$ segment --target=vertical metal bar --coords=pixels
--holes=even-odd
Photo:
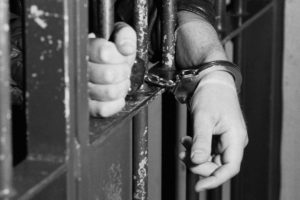
[[[137,34],[137,51],[136,60],[135,64],[132,69],[131,82],[131,87],[133,94],[137,88],[139,93],[145,93],[149,91],[149,87],[148,86],[144,81],[144,73],[141,72],[148,72],[148,49],[149,45],[148,28],[148,1],[146,0],[134,0],[134,28]]]
[[[238,0],[234,1],[234,11],[236,18],[236,20],[237,28],[242,26],[244,13],[244,4],[243,0]],[[241,49],[242,43],[242,37],[241,33],[235,38],[234,39],[234,62],[240,66],[241,65],[242,55],[242,47]]]
[[[0,199],[9,199],[13,193],[12,186],[12,159],[11,136],[11,112],[10,105],[10,72],[9,41],[9,25],[8,23],[9,15],[8,11],[9,5],[7,0],[2,0],[0,3],[0,66],[0,129],[1,127],[0,134]]]
[[[198,200],[199,196],[198,195],[195,191],[195,185],[199,179],[199,176],[198,176],[194,174],[188,170],[187,169],[186,193],[186,200]],[[190,113],[187,116],[187,135],[191,136],[192,138],[193,134],[193,130],[192,117]]]
[[[90,199],[91,194],[87,193],[89,180],[83,177],[84,172],[88,171],[82,163],[86,163],[90,156],[86,153],[89,142],[89,116],[88,109],[87,78],[87,62],[86,58],[87,52],[88,18],[87,12],[88,8],[88,0],[64,0],[64,59],[65,77],[67,88],[69,105],[68,116],[69,125],[66,130],[67,138],[67,154],[66,158],[67,166],[67,196],[69,200],[84,199]]]
[[[148,200],[148,107],[144,107],[133,119],[133,200]],[[136,31],[137,35],[137,58],[143,61],[142,66],[136,66],[139,67],[143,67],[147,70],[148,60],[148,0],[134,0],[134,27]],[[144,83],[140,90],[142,92],[147,91],[147,87]]]
[[[218,188],[212,190],[208,190],[207,193],[207,199],[210,200],[221,200],[223,196],[222,195],[222,187],[218,187]]]
[[[180,103],[176,101],[176,129],[174,137],[176,138],[175,141],[176,148],[174,149],[175,151],[175,162],[174,166],[176,169],[176,184],[176,188],[175,195],[176,199],[173,200],[183,200],[185,199],[186,191],[186,169],[183,165],[182,160],[181,162],[178,158],[179,153],[184,150],[184,148],[180,143],[181,138],[186,135],[187,129],[187,110],[186,105],[180,104]]]
[[[161,26],[162,34],[162,67],[169,70],[174,70],[175,68],[174,58],[175,52],[175,33],[174,35],[175,27],[175,22],[176,18],[175,9],[175,0],[163,0],[162,3],[162,28]]]
[[[134,27],[137,33],[137,57],[145,62],[146,66],[148,62],[148,46],[149,42],[148,35],[148,1],[146,0],[134,0]]]
[[[270,154],[268,160],[270,167],[268,171],[268,193],[269,199],[280,199],[281,183],[283,182],[281,179],[282,175],[277,174],[281,174],[281,170],[284,166],[281,165],[281,159],[282,131],[283,105],[283,87],[282,83],[283,75],[283,66],[284,38],[284,9],[285,1],[275,0],[273,2],[274,6],[272,12],[272,25],[273,33],[272,42],[273,46],[272,59],[272,65],[271,63],[272,70],[270,83],[271,91],[271,99],[269,113],[271,117],[270,121],[269,142]]]
[[[139,112],[134,118],[133,123],[133,200],[148,200],[148,108],[145,108]]]
[[[220,36],[222,36],[224,34],[225,30],[225,23],[226,7],[226,1],[224,0],[217,0],[216,5],[216,13],[217,11],[216,24],[217,30]]]
[[[192,172],[188,171],[187,172],[186,189],[186,199],[189,200],[198,200],[198,196],[194,189],[195,187],[196,182],[198,181],[198,177],[193,174]]]
[[[239,33],[233,40],[233,60],[236,64],[240,66],[242,71],[243,76],[244,76],[246,71],[242,69],[242,54],[243,56],[242,47],[242,43],[243,39],[241,33]],[[231,189],[230,195],[232,200],[237,200],[242,198],[242,192],[243,188],[241,182],[241,178],[242,177],[238,176],[232,179],[230,183],[230,191]],[[236,0],[232,3],[234,3],[234,12],[236,17],[236,21],[235,21],[237,28],[242,26],[243,22],[244,8],[244,4],[243,0]],[[241,95],[242,102],[245,102],[244,97],[245,99],[245,95]],[[244,91],[243,86],[242,84],[242,91]]]
[[[234,12],[236,17],[237,15],[237,19],[238,23],[237,24],[239,28],[242,25],[244,13],[245,11],[245,7],[244,9],[245,2],[242,0],[235,0],[234,3]]]
[[[98,3],[97,8],[98,6],[98,17],[99,23],[97,27],[96,28],[96,33],[97,37],[99,37],[104,38],[108,40],[113,30],[114,24],[114,2],[116,1],[110,0],[99,0]]]

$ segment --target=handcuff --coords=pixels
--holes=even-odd
[[[206,69],[214,67],[214,71],[225,71],[229,73],[233,76],[235,83],[236,88],[239,93],[242,81],[240,69],[237,65],[231,62],[223,60],[212,61],[195,66],[182,70],[161,70],[158,65],[150,69],[148,73],[145,74],[144,79],[148,84],[153,85],[164,88],[173,93],[176,99],[181,103],[186,103],[189,101],[197,87],[197,86],[203,76],[204,75],[200,73]]]

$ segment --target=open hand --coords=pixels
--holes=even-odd
[[[233,78],[228,72],[216,70],[213,67],[202,72],[204,75],[194,93],[190,103],[190,110],[193,121],[193,137],[183,137],[182,142],[187,151],[180,153],[180,157],[192,172],[202,177],[195,186],[195,190],[199,191],[214,188],[222,184],[231,178],[239,172],[245,146],[248,144],[248,138],[246,128],[239,102],[238,97]],[[217,60],[227,60],[226,55],[215,31],[213,27],[200,17],[186,11],[182,11],[179,15],[179,19],[182,23],[177,32],[176,61],[177,67],[183,69],[187,67],[198,65],[202,63]],[[218,137],[216,148],[212,149],[212,145],[213,135]]]

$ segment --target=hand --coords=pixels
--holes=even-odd
[[[125,106],[125,98],[130,87],[130,80],[131,68],[134,62],[136,54],[136,33],[132,28],[124,23],[116,23],[114,29],[114,43],[101,38],[97,38],[89,39],[88,53],[89,57],[88,70],[88,76],[89,80],[88,84],[89,100],[89,109],[92,116],[108,117],[120,111]]]
[[[186,164],[192,172],[202,177],[195,186],[195,190],[199,191],[214,188],[227,181],[239,172],[245,146],[249,143],[245,124],[241,110],[233,78],[229,73],[222,71],[216,71],[209,69],[202,78],[191,100],[190,109],[193,120],[193,138],[189,137],[183,137],[182,142],[186,149],[186,152],[181,152],[180,157]],[[178,29],[177,36],[176,63],[181,68],[199,64],[205,62],[216,60],[227,60],[226,56],[213,27],[200,18],[193,20],[189,20]],[[219,139],[215,149],[211,149],[213,136],[218,136]]]

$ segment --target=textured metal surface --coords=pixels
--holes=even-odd
[[[92,144],[84,155],[87,159],[82,163],[84,171],[83,170],[82,180],[86,178],[86,185],[81,185],[85,192],[81,195],[80,199],[103,200],[128,200],[132,199],[132,138],[131,119],[119,123],[119,125],[110,130],[110,134],[102,140]]]
[[[133,119],[133,200],[148,200],[148,107],[144,107]],[[148,36],[148,0],[134,0],[134,27],[136,31],[137,35],[137,58],[143,60],[143,65],[139,65],[140,69],[135,70],[137,71],[143,71],[145,72],[148,65],[148,46],[149,41]],[[150,88],[144,83],[141,87],[138,92],[150,92]]]
[[[140,91],[147,92],[149,89],[145,83],[144,82],[144,74],[147,73],[148,69],[148,49],[149,45],[148,20],[148,1],[146,0],[134,0],[134,6],[133,25],[137,35],[137,45],[136,64],[132,67],[131,84],[131,90],[130,94],[134,93],[138,89],[140,89]]]
[[[148,1],[146,0],[134,0],[134,27],[136,31],[137,35],[137,57],[141,59],[145,62],[145,66],[143,67],[147,66],[148,58],[148,47],[149,43],[148,28]]]
[[[163,68],[165,68],[169,70],[174,70],[175,68],[174,58],[175,54],[175,33],[174,35],[175,27],[175,22],[176,18],[175,9],[175,0],[163,0],[162,3],[162,28],[161,26],[162,34],[162,62]]]
[[[13,193],[12,186],[12,163],[11,128],[10,90],[10,68],[9,39],[9,26],[8,22],[9,18],[9,6],[7,0],[2,0],[0,3],[0,59],[0,122],[0,183],[0,198],[5,200],[9,198]]]
[[[133,125],[133,200],[148,200],[148,107],[144,107],[134,118]]]
[[[138,95],[128,97],[126,104],[122,111],[121,111],[115,115],[107,118],[90,118],[90,142],[92,143],[96,143],[96,144],[100,142],[110,135],[110,130],[112,130],[124,121],[131,118],[136,114],[145,106],[146,106],[163,93],[164,90],[159,88],[150,88],[150,92],[149,92],[142,94],[136,94]]]
[[[66,38],[64,32],[64,23],[63,2],[48,0],[43,1],[35,0],[25,0],[25,25],[26,30],[25,35],[25,43],[26,77],[27,122],[28,141],[29,151],[32,157],[43,159],[45,155],[50,157],[63,156],[66,146],[65,137],[65,133],[68,121],[70,108],[68,99],[70,94],[68,69],[64,67],[65,63],[63,52]]]

